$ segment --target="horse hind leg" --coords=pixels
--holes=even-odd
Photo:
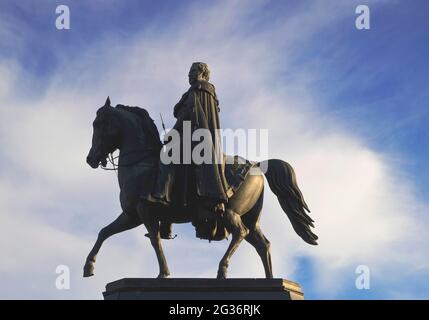
[[[86,262],[83,269],[83,277],[89,277],[94,275],[94,265],[96,261],[96,257],[104,241],[113,235],[136,227],[140,225],[141,221],[137,217],[133,217],[123,212],[111,223],[107,226],[101,229],[98,235],[96,242],[87,257]]]
[[[259,222],[263,205],[264,197],[263,188],[262,191],[257,202],[251,210],[242,217],[244,223],[249,229],[249,234],[246,239],[256,250],[262,261],[264,267],[265,273],[266,278],[273,278],[271,258],[270,247],[270,243],[266,237],[265,237],[260,228]]]
[[[227,275],[227,271],[230,259],[242,241],[249,233],[249,231],[242,221],[240,215],[236,213],[230,209],[226,209],[224,215],[225,225],[227,229],[232,235],[232,239],[230,244],[226,252],[220,262],[219,265],[217,276],[218,279],[225,279]]]
[[[246,239],[256,250],[262,261],[264,267],[265,273],[266,278],[269,279],[273,278],[272,266],[270,248],[270,243],[264,235],[261,230],[259,226],[257,226],[252,230],[250,232]]]

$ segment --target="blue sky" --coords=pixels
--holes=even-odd
[[[371,13],[372,28],[370,32],[356,30],[353,22],[356,15],[352,9],[338,21],[317,33],[306,43],[294,53],[296,61],[294,66],[298,69],[316,64],[320,72],[320,78],[312,84],[313,91],[327,107],[327,114],[334,113],[342,118],[377,148],[382,148],[391,153],[408,154],[413,161],[408,164],[408,170],[418,184],[423,196],[427,196],[429,173],[424,169],[429,151],[426,126],[429,114],[426,105],[428,90],[427,80],[429,45],[427,41],[427,12],[428,4],[424,1],[414,0],[410,2],[394,1],[386,5],[373,7]],[[44,81],[25,83],[22,94],[41,94],[50,77],[61,69],[56,58],[58,54],[74,57],[92,43],[102,41],[106,37],[120,40],[131,39],[146,27],[161,28],[165,25],[173,25],[190,4],[183,2],[163,1],[155,5],[151,2],[129,0],[122,3],[114,2],[108,6],[96,1],[89,7],[82,1],[21,1],[17,3],[9,1],[4,2],[1,19],[20,25],[25,40],[21,43],[1,42],[1,53],[4,58],[17,58],[27,72]],[[287,18],[295,9],[305,7],[307,1],[296,3],[288,1],[271,1],[266,4],[260,14],[250,17],[256,20],[253,27],[257,29],[259,24],[269,24],[273,20]],[[56,15],[51,13],[56,4],[67,4],[73,13],[72,31],[60,32],[53,27]],[[292,80],[286,76],[294,71],[284,69],[285,81]],[[350,8],[354,8],[359,1],[350,1]],[[35,90],[35,86],[42,86],[41,90]],[[207,2],[202,7],[211,5]],[[17,46],[23,46],[20,51]]]
[[[269,128],[275,155],[291,162],[297,170],[298,178],[322,233],[326,238],[340,230],[351,234],[342,248],[337,247],[338,239],[332,238],[324,247],[307,249],[290,235],[286,242],[294,249],[283,251],[283,247],[276,249],[278,276],[290,277],[302,284],[308,298],[429,298],[429,289],[426,284],[428,269],[426,237],[415,234],[428,225],[427,204],[429,199],[428,144],[428,73],[427,13],[429,6],[424,0],[402,1],[367,1],[371,11],[371,30],[355,29],[355,8],[361,1],[345,1],[338,5],[333,1],[256,1],[252,2],[172,1],[111,1],[2,1],[0,8],[0,70],[4,71],[0,84],[6,87],[0,91],[2,111],[11,113],[11,118],[25,120],[2,122],[2,145],[11,149],[0,153],[9,170],[1,171],[2,189],[15,189],[31,194],[27,204],[8,201],[2,210],[22,209],[22,219],[32,217],[41,229],[47,228],[60,239],[66,239],[84,251],[69,248],[62,250],[61,261],[56,261],[55,241],[47,239],[39,247],[46,252],[46,264],[40,262],[40,268],[69,260],[78,280],[80,258],[82,262],[97,231],[115,216],[102,214],[108,209],[117,208],[115,177],[81,168],[90,137],[90,124],[96,107],[109,93],[115,103],[137,104],[148,108],[155,116],[160,109],[165,115],[168,125],[172,125],[171,108],[186,88],[186,68],[195,60],[208,60],[214,79],[221,101],[223,127]],[[106,242],[114,248],[101,253],[115,261],[141,247],[145,239],[133,231]],[[86,298],[96,298],[102,284],[119,276],[112,270],[100,276],[98,282],[77,282],[78,290],[65,293],[46,289],[42,297],[78,297],[88,288]],[[186,242],[166,245],[181,277],[187,275],[180,254],[182,245],[204,246],[192,238],[192,228],[176,226]],[[53,153],[72,167],[71,177],[59,178],[64,169],[50,156],[57,139],[75,143],[72,150],[81,153],[76,159]],[[373,271],[372,290],[356,291],[354,268],[360,263],[369,265]],[[71,30],[58,31],[55,27],[55,9],[58,4],[69,5],[71,13]],[[154,261],[141,261],[134,257],[132,269],[121,267],[119,274],[149,276]],[[231,272],[236,276],[251,276],[258,266],[243,274],[239,264],[247,261],[248,248],[243,248]],[[267,217],[265,232],[275,246],[283,232],[275,230],[277,221]],[[63,127],[43,133],[50,120],[43,121],[43,116],[62,119]],[[21,160],[25,156],[32,157],[30,143],[42,153],[40,164]],[[34,136],[27,124],[40,131],[40,144],[21,139]],[[32,187],[42,187],[47,193],[25,190],[24,183],[27,179]],[[345,189],[342,205],[335,197],[336,188]],[[272,196],[267,199],[267,209],[279,211]],[[197,258],[202,268],[211,266],[215,261]],[[15,279],[16,274],[5,266],[0,272]],[[52,276],[41,271],[39,286]],[[359,224],[372,231],[358,235]],[[212,249],[219,254],[225,249],[216,243]],[[79,193],[81,183],[87,184],[86,195]],[[37,299],[37,293],[30,290],[27,297]],[[15,150],[11,142],[18,142],[23,148]],[[410,287],[407,292],[400,291],[405,282]],[[329,163],[322,171],[317,162]],[[336,271],[341,280],[330,279]],[[152,258],[150,246],[143,250]],[[397,274],[403,274],[406,279],[398,279]],[[0,296],[8,297],[6,290]]]
[[[418,184],[423,196],[427,197],[429,173],[425,170],[429,147],[427,126],[429,114],[427,106],[428,96],[428,84],[427,80],[429,44],[425,40],[427,36],[427,27],[426,14],[429,7],[425,1],[415,1],[407,2],[399,1],[389,6],[375,7],[372,13],[372,30],[368,32],[360,32],[351,26],[338,35],[334,36],[336,30],[324,31],[312,45],[323,49],[322,43],[333,40],[332,44],[316,55],[322,56],[325,62],[322,67],[322,78],[314,84],[314,89],[327,104],[334,105],[328,112],[338,112],[353,128],[366,137],[373,146],[394,154],[404,155],[413,161],[407,165],[407,170]],[[323,85],[328,83],[330,87],[335,86],[337,91]]]

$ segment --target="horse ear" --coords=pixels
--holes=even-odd
[[[110,107],[111,105],[110,99],[109,96],[107,98],[104,106],[106,107]]]

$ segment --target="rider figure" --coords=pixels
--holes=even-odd
[[[206,63],[194,62],[191,67],[188,76],[190,87],[174,108],[174,115],[177,119],[174,128],[180,133],[181,139],[192,139],[183,135],[183,126],[185,121],[190,121],[192,134],[196,129],[205,129],[209,133],[211,149],[210,161],[195,165],[193,159],[190,165],[183,164],[175,165],[175,186],[173,190],[176,199],[180,199],[179,205],[188,206],[187,202],[191,193],[196,194],[197,209],[200,218],[204,216],[209,217],[225,211],[225,205],[232,192],[227,183],[224,172],[225,164],[218,131],[220,128],[218,100],[216,95],[215,88],[209,81],[210,72]],[[166,198],[167,193],[171,179],[162,179],[161,184],[158,180],[158,188],[154,195],[157,198]],[[161,238],[172,239],[171,223],[161,223]],[[192,148],[195,142],[191,140]]]

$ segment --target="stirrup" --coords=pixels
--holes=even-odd
[[[177,235],[176,233],[173,237],[171,233],[166,236],[164,235],[160,235],[161,239],[167,240],[171,240],[176,238],[177,236]],[[145,236],[149,238],[150,238],[150,234],[148,233],[146,233]]]

